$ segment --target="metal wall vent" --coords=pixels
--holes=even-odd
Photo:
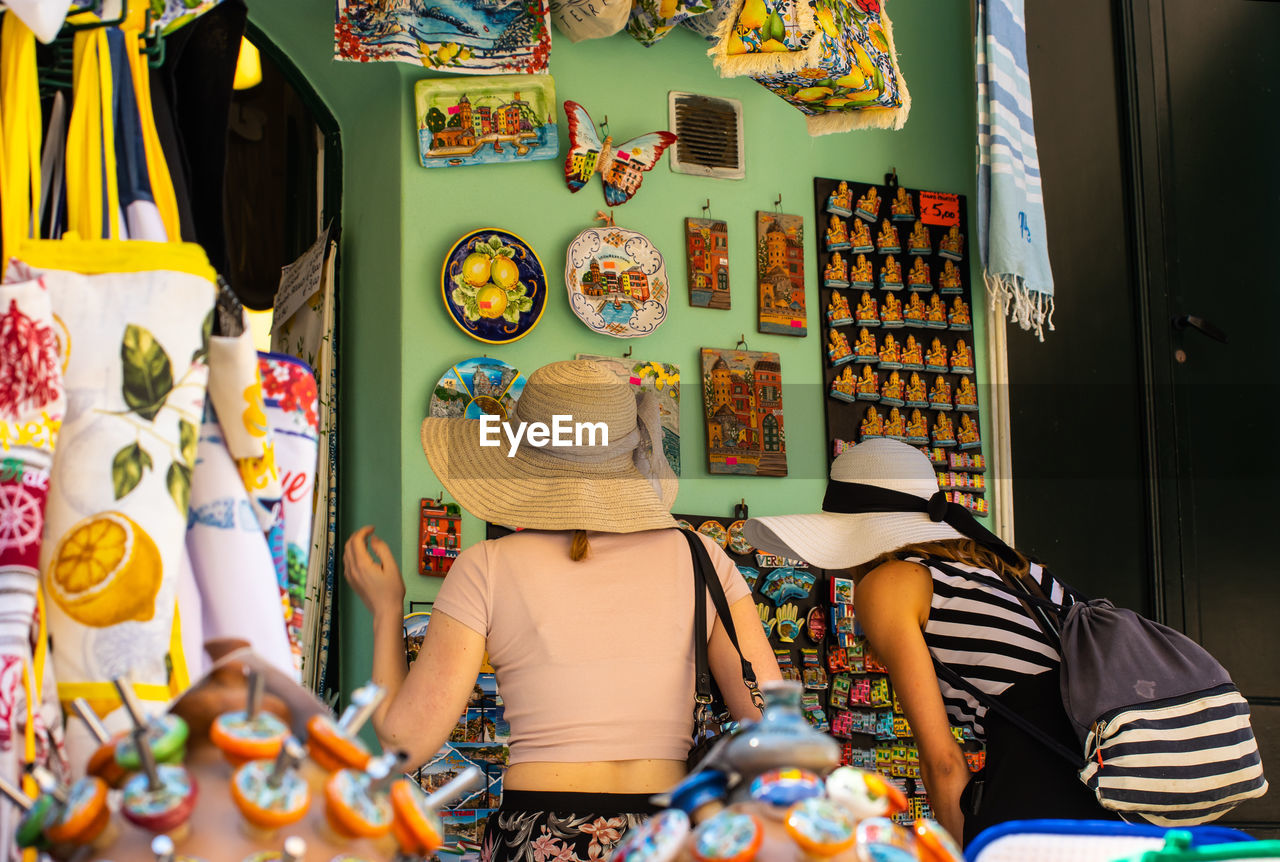
[[[724,179],[741,179],[745,177],[742,106],[738,100],[716,98],[671,90],[669,94],[669,128],[679,136],[676,144],[670,149],[672,170],[681,173]]]

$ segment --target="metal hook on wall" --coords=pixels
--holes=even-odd
[[[781,206],[782,196],[780,192],[774,204],[776,213],[781,214]]]
[[[710,207],[710,202],[709,197],[706,202],[702,208],[703,215],[709,217]]]
[[[629,345],[626,352],[622,354],[623,358],[629,358],[632,356],[633,348]]]
[[[606,227],[614,227],[615,225],[613,214],[613,210],[611,209],[606,213],[602,210],[598,210],[594,219],[604,222]]]
[[[895,189],[899,186],[898,177],[896,171],[896,167],[891,167],[890,172],[884,175],[884,184],[891,189]]]
[[[749,349],[745,340],[745,334],[741,334],[739,339],[734,349],[738,348]]]

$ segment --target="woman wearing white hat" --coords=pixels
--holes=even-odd
[[[1074,601],[1070,592],[1047,572],[982,527],[965,508],[945,500],[928,457],[913,446],[887,439],[873,439],[855,446],[834,460],[821,513],[750,519],[745,526],[746,539],[757,548],[832,570],[852,569],[856,617],[878,659],[886,667],[920,751],[921,773],[936,819],[967,844],[981,829],[1007,820],[1043,817],[1113,819],[1078,779],[1069,761],[983,702],[993,700],[1022,717],[1068,751],[1081,749],[1063,709],[1058,681],[1061,658],[1048,626],[1042,626],[1019,595],[1023,590],[1061,604]],[[953,723],[986,743],[986,767],[973,777],[950,728]]]
[[[497,446],[483,444],[481,420],[428,418],[422,424],[422,444],[435,474],[458,503],[479,518],[522,531],[472,546],[459,555],[443,582],[419,656],[406,676],[401,633],[404,587],[389,548],[365,526],[348,541],[343,559],[346,577],[374,616],[373,680],[389,694],[372,721],[384,747],[406,749],[416,765],[437,751],[462,713],[486,652],[495,670],[511,730],[509,767],[504,779],[501,808],[490,818],[483,842],[484,862],[554,857],[565,862],[605,859],[627,828],[652,810],[647,797],[676,785],[684,774],[693,725],[694,570],[690,544],[669,513],[678,483],[663,454],[656,403],[589,360],[551,363],[530,375],[508,424],[522,442],[513,448],[505,429]],[[711,670],[735,719],[758,715],[747,684],[751,665],[760,682],[781,677],[745,580],[719,546],[701,537],[728,601],[742,659],[721,620],[716,619],[707,645]],[[594,423],[596,436],[560,434],[564,446],[551,445],[535,423],[553,427]]]

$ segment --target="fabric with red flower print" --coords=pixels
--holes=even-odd
[[[628,830],[644,822],[647,816],[638,814],[610,814],[549,812],[543,811],[508,811],[501,808],[490,816],[481,845],[480,862],[601,862],[609,858]]]

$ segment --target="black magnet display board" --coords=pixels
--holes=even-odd
[[[986,515],[983,447],[978,435],[977,373],[973,338],[967,209],[965,196],[850,180],[815,178],[816,250],[822,320],[823,382],[829,459],[855,443],[879,435],[917,445],[931,457],[943,489],[973,510]],[[885,344],[891,337],[902,355],[895,357]],[[920,356],[912,357],[909,345],[915,345]]]

